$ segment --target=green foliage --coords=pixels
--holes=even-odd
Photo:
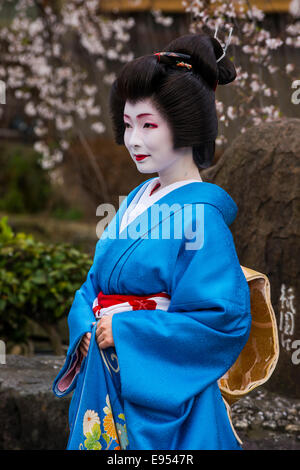
[[[31,146],[6,144],[0,145],[0,164],[1,168],[0,177],[0,210],[18,213],[35,213],[42,210],[47,206],[48,200],[51,194],[51,184],[48,173],[39,165],[40,154],[34,151]]]
[[[24,342],[28,337],[27,317],[41,324],[54,325],[63,317],[67,315],[73,301],[75,292],[82,284],[92,263],[90,257],[68,244],[47,244],[33,240],[33,236],[22,233],[14,234],[7,222],[7,217],[3,217],[0,222],[0,338],[16,342]]]
[[[83,218],[83,214],[81,210],[74,208],[64,209],[63,207],[59,207],[52,211],[51,216],[57,218],[57,219],[70,220],[79,220]]]

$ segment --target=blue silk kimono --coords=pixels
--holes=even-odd
[[[249,287],[241,268],[229,226],[237,215],[237,205],[224,189],[212,183],[194,182],[174,189],[157,201],[156,206],[163,211],[159,217],[153,215],[151,205],[119,234],[119,228],[124,212],[136,194],[150,179],[135,188],[124,200],[115,216],[97,243],[92,266],[83,285],[76,293],[68,318],[70,340],[66,360],[53,385],[53,391],[58,397],[73,392],[69,413],[70,433],[68,449],[192,450],[242,450],[232,427],[217,382],[235,362],[248,339],[251,323]],[[105,294],[146,295],[165,291],[171,296],[168,310],[134,310],[113,314],[112,329],[115,346],[100,350],[95,339],[95,319],[92,309],[93,302],[100,290]],[[92,332],[88,355],[78,364],[78,346],[85,332]],[[67,387],[60,387],[61,378],[71,376]]]

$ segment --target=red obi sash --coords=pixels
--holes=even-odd
[[[130,310],[154,310],[156,309],[167,310],[170,302],[170,296],[166,292],[162,292],[155,294],[146,295],[142,296],[134,295],[108,294],[105,294],[101,291],[95,299],[92,308],[96,319],[98,319],[105,315],[110,315],[114,313],[119,313]]]

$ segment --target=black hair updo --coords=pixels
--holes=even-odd
[[[117,78],[112,85],[109,98],[110,111],[116,144],[124,145],[124,136],[125,128],[123,116],[124,108],[127,100],[133,104],[143,99],[150,98],[153,104],[161,115],[166,119],[172,131],[174,148],[187,147],[193,146],[193,159],[199,170],[211,166],[215,151],[215,140],[218,134],[218,124],[215,101],[215,84],[224,85],[230,83],[236,78],[235,66],[226,55],[218,62],[216,61],[223,55],[223,48],[217,39],[203,33],[195,33],[179,37],[170,42],[162,51],[175,52],[190,55],[190,59],[183,61],[193,65],[191,69],[177,66],[175,61],[166,56],[160,56],[160,61],[155,54],[150,54],[136,58],[123,66]]]

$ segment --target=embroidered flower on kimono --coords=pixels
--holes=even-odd
[[[110,402],[109,397],[107,394],[106,399],[107,406],[103,408],[103,410],[106,415],[103,421],[104,429],[108,436],[117,441],[118,441],[118,438],[116,432],[115,425],[113,417]]]
[[[83,432],[86,437],[88,433],[92,434],[92,431],[94,424],[99,424],[100,426],[100,420],[98,415],[95,411],[91,410],[87,410],[85,413],[83,421]]]
[[[106,402],[107,406],[103,408],[103,410],[106,415],[110,413],[112,413],[111,406],[109,398],[109,396],[107,393],[106,398]]]
[[[116,423],[117,430],[120,444],[122,449],[126,449],[129,443],[127,435],[126,426],[119,423]]]

